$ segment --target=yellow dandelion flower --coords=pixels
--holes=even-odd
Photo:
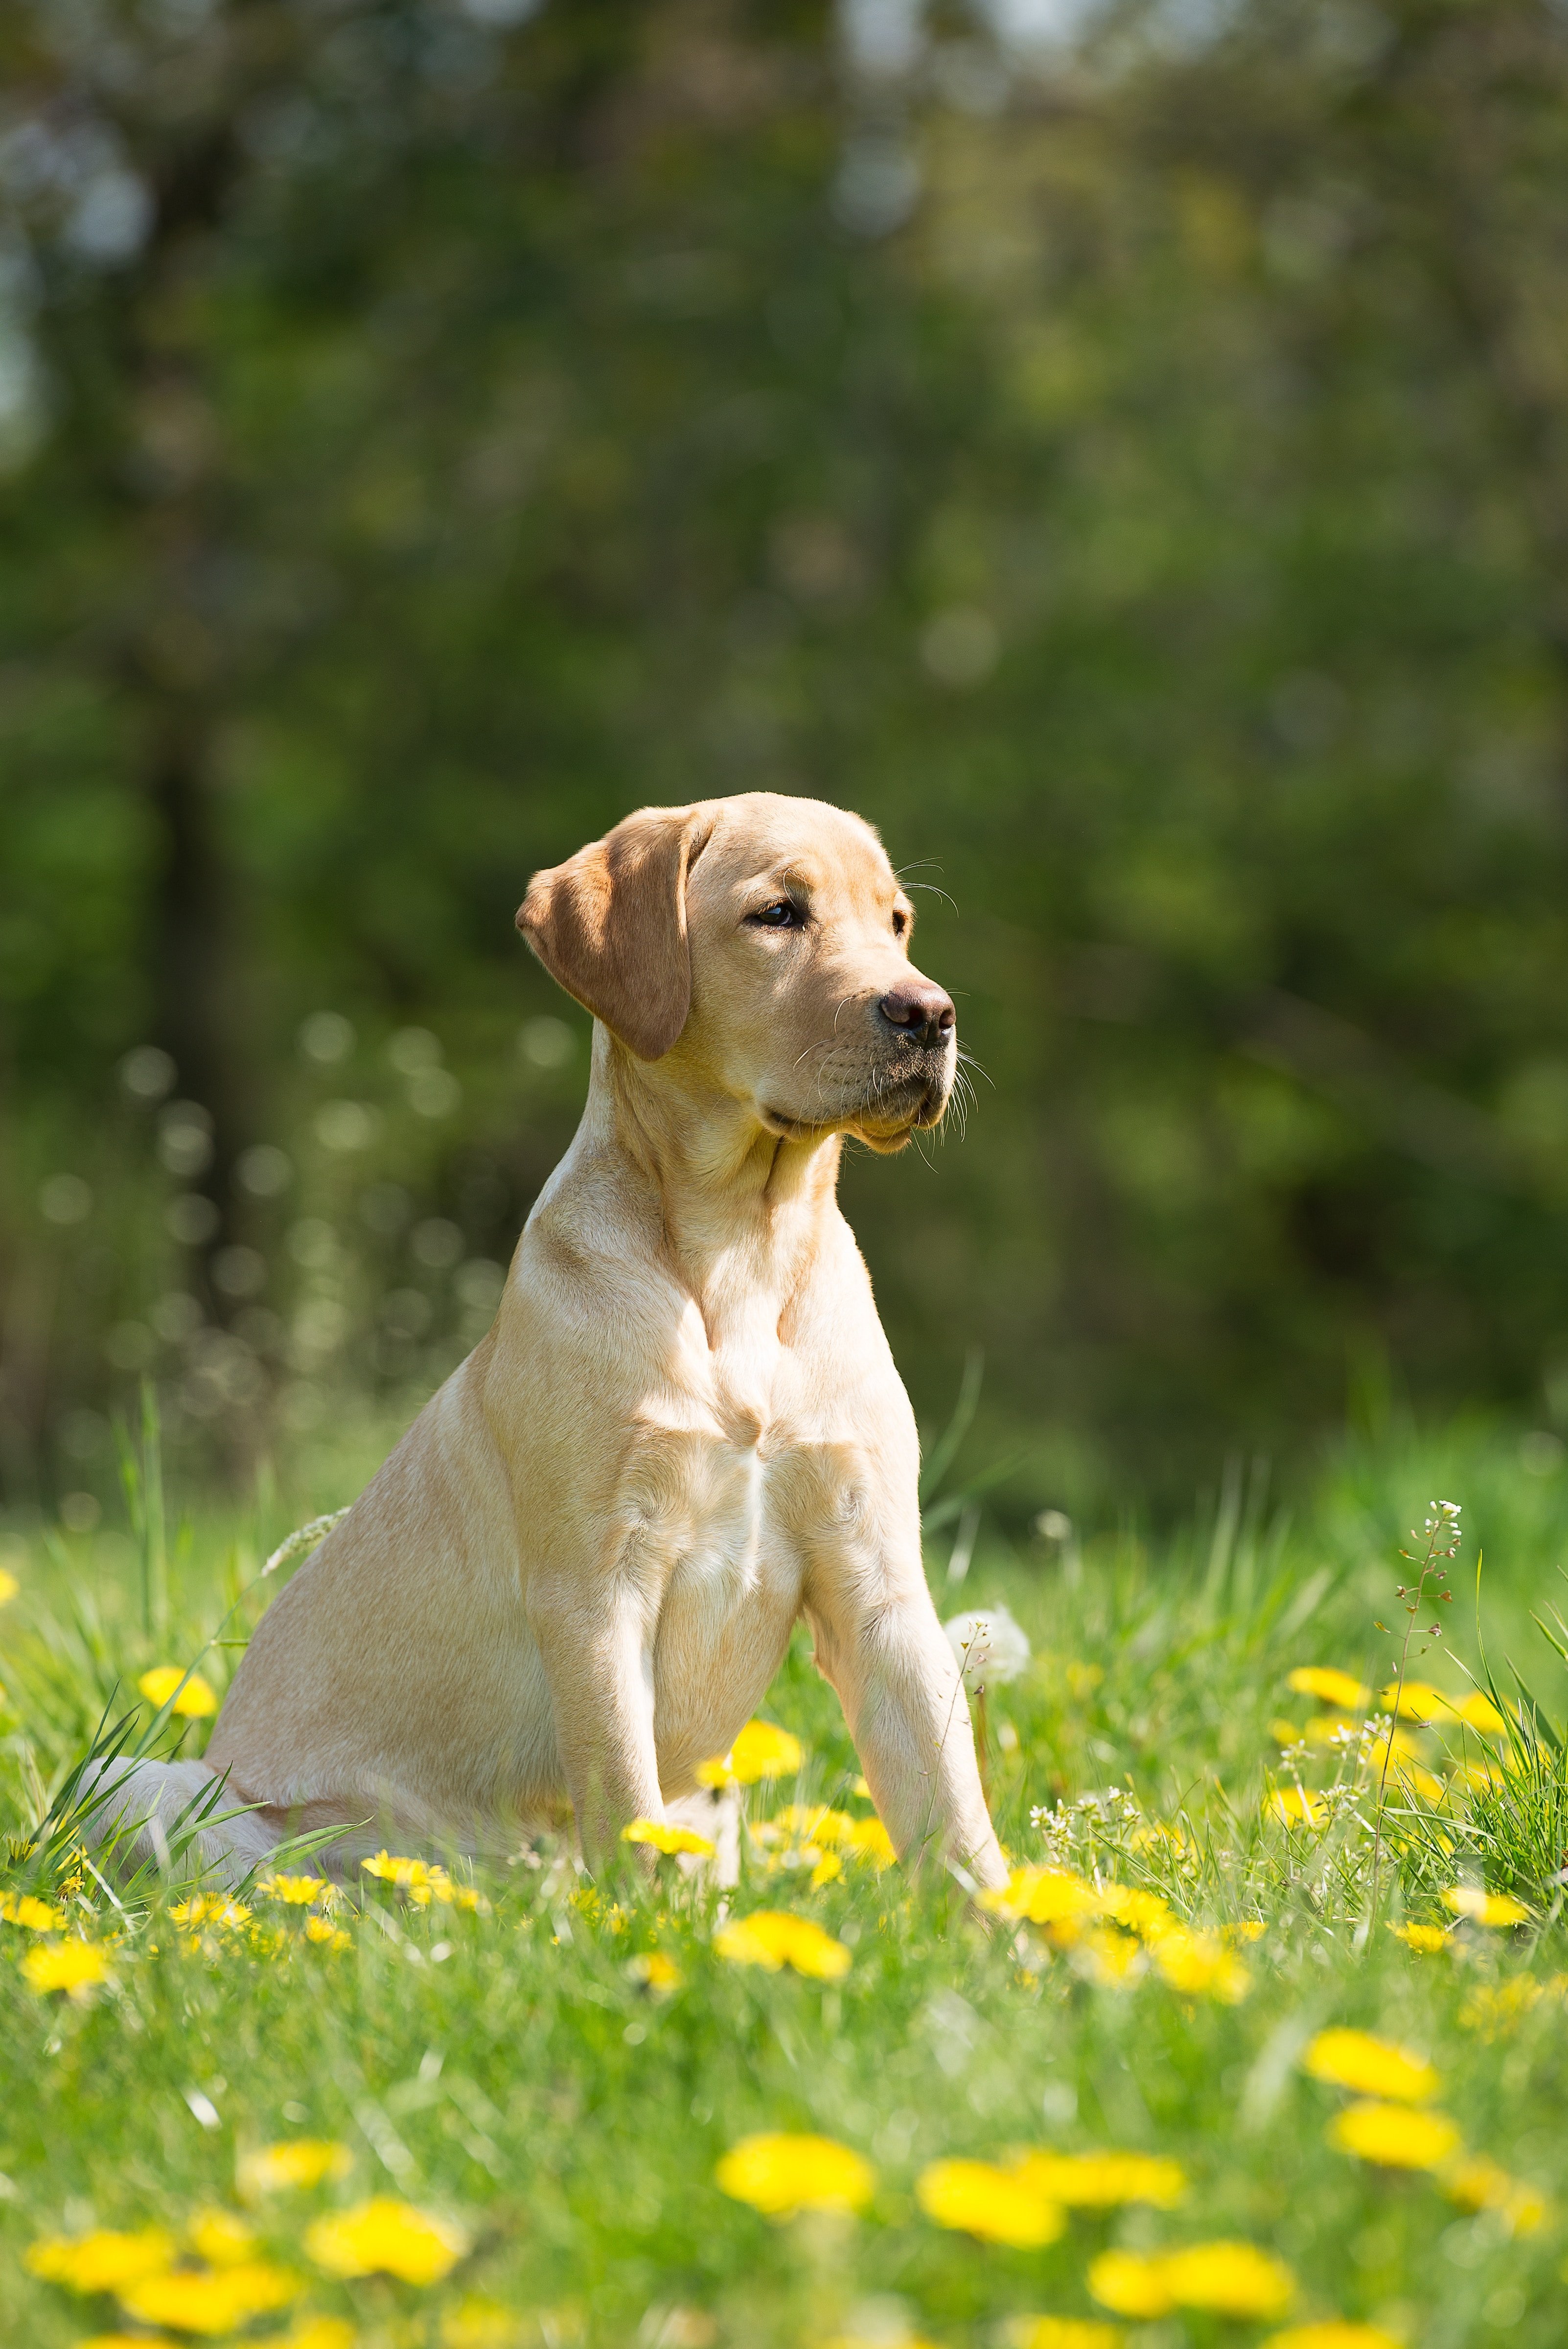
[[[24,2255],[24,2264],[32,2274],[85,2295],[116,2291],[121,2286],[163,2271],[172,2265],[176,2249],[172,2237],[161,2228],[152,2227],[132,2231],[98,2230],[76,2238],[47,2238],[33,2244]]]
[[[179,1717],[207,1718],[218,1712],[218,1700],[209,1682],[196,1671],[188,1674],[178,1666],[168,1665],[151,1669],[140,1676],[137,1684],[140,1693],[152,1706],[161,1709],[173,1697],[172,1712]]]
[[[77,1939],[57,1943],[38,1943],[29,1949],[21,1962],[21,1971],[29,1987],[41,1995],[62,1991],[78,2002],[88,1998],[95,1987],[108,1980],[109,1963],[101,1948]]]
[[[1041,2194],[1022,2169],[1005,2169],[987,2162],[962,2158],[940,2160],[924,2168],[916,2182],[916,2198],[922,2210],[940,2226],[989,2241],[1022,2249],[1038,2248],[1057,2239],[1066,2224],[1062,2209]]]
[[[0,1898],[0,1918],[36,1932],[57,1931],[67,1921],[65,1912],[32,1895],[9,1895]]]
[[[305,1920],[304,1933],[306,1940],[334,1951],[343,1951],[352,1947],[352,1937],[347,1930],[337,1927],[327,1916],[312,1915]]]
[[[257,2245],[254,2230],[238,2214],[219,2209],[206,2209],[197,2212],[187,2226],[186,2234],[191,2246],[208,2265],[214,2268],[239,2264],[251,2259]]]
[[[1530,1921],[1531,1910],[1511,1896],[1488,1894],[1477,1887],[1457,1884],[1447,1889],[1442,1895],[1445,1904],[1458,1916],[1469,1921],[1490,1928],[1512,1927]]]
[[[1319,2033],[1308,2045],[1302,2059],[1303,2070],[1315,2078],[1348,2088],[1365,2096],[1417,2103],[1428,2101],[1440,2086],[1438,2074],[1425,2058],[1371,2034],[1349,2028],[1334,2028]]]
[[[742,2139],[720,2159],[714,2177],[722,2191],[771,2217],[787,2217],[804,2209],[860,2210],[870,2200],[876,2183],[876,2172],[859,2155],[835,2140],[811,2134],[762,2133]]]
[[[879,1871],[893,1866],[897,1860],[897,1852],[888,1830],[878,1816],[855,1820],[844,1840],[846,1848],[856,1859],[866,1862]]]
[[[1437,2168],[1456,2153],[1461,2141],[1458,2126],[1448,2115],[1428,2110],[1412,2110],[1408,2106],[1373,2101],[1355,2103],[1335,2116],[1327,2132],[1331,2146],[1378,2167],[1428,2170]]]
[[[1303,1733],[1299,1725],[1283,1715],[1271,1718],[1267,1725],[1268,1733],[1274,1743],[1282,1748],[1287,1748],[1300,1742]]]
[[[792,1804],[784,1807],[770,1820],[760,1825],[754,1831],[763,1841],[795,1840],[833,1847],[848,1841],[858,1823],[849,1815],[826,1806]]]
[[[801,1743],[784,1729],[755,1718],[739,1733],[728,1754],[701,1763],[695,1774],[700,1784],[711,1788],[753,1784],[789,1775],[798,1771],[804,1756]]]
[[[1419,1763],[1405,1760],[1395,1763],[1392,1775],[1397,1785],[1429,1806],[1436,1806],[1443,1801],[1448,1792],[1446,1782],[1438,1775]]]
[[[1263,1938],[1267,1929],[1265,1923],[1259,1920],[1240,1920],[1222,1925],[1220,1929],[1221,1938],[1230,1945],[1254,1943]]]
[[[1098,1889],[1099,1914],[1149,1941],[1177,1929],[1179,1921],[1167,1900],[1155,1893],[1110,1882]]]
[[[843,1874],[842,1855],[815,1840],[802,1842],[777,1821],[763,1822],[750,1830],[752,1842],[762,1859],[765,1873],[809,1871],[809,1878],[814,1887],[835,1879]]]
[[[1323,1825],[1328,1816],[1328,1806],[1321,1795],[1312,1790],[1293,1785],[1272,1789],[1266,1798],[1264,1806],[1265,1814],[1287,1826],[1303,1825],[1314,1827]]]
[[[1542,2192],[1516,2178],[1487,2156],[1466,2157],[1443,2177],[1442,2191],[1460,2207],[1474,2211],[1487,2210],[1496,2214],[1510,2235],[1516,2236],[1536,2232],[1545,2220],[1550,2205]]]
[[[1402,1692],[1397,1682],[1391,1682],[1378,1692],[1377,1702],[1385,1711],[1397,1713],[1397,1718],[1412,1720],[1423,1724],[1451,1716],[1454,1709],[1449,1699],[1431,1684],[1417,1681],[1406,1681]]]
[[[1507,1733],[1508,1724],[1505,1716],[1490,1697],[1476,1689],[1460,1698],[1450,1702],[1449,1709],[1455,1717],[1483,1735],[1501,1735]]]
[[[1381,2327],[1353,2321],[1332,2319],[1291,2328],[1270,2335],[1261,2349],[1403,2349],[1403,2344]]]
[[[1147,2203],[1164,2209],[1175,2207],[1187,2193],[1188,2180],[1179,2164],[1169,2158],[1143,2154],[1106,2150],[1071,2155],[1035,2150],[1023,2155],[1018,2169],[1046,2199],[1070,2207],[1105,2208],[1126,2203]]]
[[[1344,1714],[1325,1714],[1314,1717],[1307,1722],[1300,1733],[1310,1746],[1316,1748],[1326,1747],[1338,1738],[1355,1734],[1356,1723]]]
[[[827,1844],[830,1847],[847,1843],[855,1833],[855,1819],[846,1811],[819,1810],[805,1832],[805,1839],[812,1844]],[[791,1804],[791,1809],[799,1809],[794,1804]]]
[[[1076,1925],[1050,1927],[1051,1938],[1071,1948],[1075,1971],[1100,1987],[1120,1988],[1134,1975],[1145,1971],[1147,1962],[1141,1943],[1129,1934],[1096,1926],[1082,1930]]]
[[[851,1785],[851,1793],[857,1797],[867,1800],[873,1800],[868,1783],[863,1775],[856,1777]]]
[[[1423,1750],[1416,1736],[1395,1725],[1386,1735],[1371,1740],[1366,1749],[1366,1758],[1369,1767],[1376,1774],[1381,1775],[1386,1759],[1389,1760],[1391,1767],[1399,1762],[1418,1760]]]
[[[1133,1848],[1145,1849],[1163,1846],[1189,1858],[1197,1856],[1198,1847],[1189,1831],[1183,1825],[1158,1821],[1142,1821],[1133,1828],[1127,1839]]]
[[[1175,2305],[1166,2277],[1166,2260],[1161,2254],[1112,2249],[1091,2261],[1086,2279],[1090,2295],[1117,2314],[1137,2319],[1158,2317],[1168,2313]]]
[[[346,2176],[352,2166],[349,2147],[337,2141],[301,2137],[261,2147],[240,2156],[236,2177],[242,2198],[248,2200],[279,2190],[307,2188]]]
[[[1475,2031],[1490,2042],[1509,2036],[1522,2019],[1547,1992],[1547,1986],[1523,1975],[1503,1984],[1478,1986],[1462,2002],[1457,2018],[1462,2026]]]
[[[1123,2337],[1119,2328],[1096,2320],[1044,2315],[1021,2315],[1009,2320],[1005,2331],[1011,2349],[1119,2349]]]
[[[258,1889],[264,1895],[289,1905],[308,1906],[334,1889],[327,1879],[306,1874],[275,1873],[259,1880]]]
[[[1445,1928],[1416,1923],[1403,1925],[1392,1925],[1387,1929],[1415,1951],[1421,1954],[1436,1954],[1449,1946],[1449,1935]]]
[[[0,1607],[6,1605],[16,1598],[21,1587],[17,1578],[7,1569],[0,1568]]]
[[[174,2349],[167,2336],[140,2331],[134,2334],[122,2333],[95,2334],[75,2344],[75,2349]]]
[[[1010,1920],[1048,1925],[1090,1918],[1101,1914],[1101,1899],[1096,1888],[1072,1871],[1025,1866],[1012,1870],[1006,1888],[981,1891],[978,1898],[979,1906]]]
[[[715,1953],[729,1962],[757,1965],[773,1971],[787,1965],[801,1974],[826,1981],[837,1980],[849,1971],[852,1961],[849,1949],[807,1918],[783,1911],[758,1911],[724,1927],[713,1937]]]
[[[1294,1692],[1310,1696],[1325,1704],[1357,1712],[1365,1707],[1367,1692],[1358,1678],[1333,1667],[1301,1667],[1292,1671],[1287,1677],[1287,1684]]]
[[[390,2197],[376,2197],[348,2210],[318,2219],[306,2232],[306,2250],[315,2263],[332,2274],[348,2278],[384,2271],[413,2284],[429,2284],[441,2280],[468,2251],[470,2238],[459,2226]]]
[[[385,1848],[360,1862],[363,1870],[405,1894],[413,1907],[429,1907],[432,1899],[443,1905],[451,1905],[455,1892],[448,1872],[438,1864],[407,1857],[390,1855]]]
[[[426,1873],[426,1864],[410,1857],[391,1855],[384,1846],[379,1851],[362,1859],[361,1866],[364,1871],[400,1888]]]
[[[283,2335],[269,2337],[266,2349],[353,2349],[359,2337],[353,2323],[343,2318],[307,2313],[297,2319]]]
[[[1189,2246],[1164,2255],[1166,2286],[1175,2304],[1235,2317],[1273,2318],[1284,2313],[1294,2295],[1295,2279],[1287,2265],[1247,2241],[1220,2240]]]
[[[252,1911],[243,1904],[222,1895],[196,1893],[184,1901],[171,1905],[169,1913],[171,1922],[191,1933],[210,1928],[234,1930],[248,1923]]]
[[[1210,1996],[1228,2004],[1238,2004],[1248,1995],[1252,1981],[1248,1971],[1217,1935],[1179,1930],[1158,1939],[1151,1947],[1155,1963],[1170,1987],[1187,1995]]]
[[[669,1995],[682,1985],[683,1976],[679,1964],[661,1950],[639,1954],[628,1961],[627,1971],[631,1978],[657,1995]]]
[[[717,1848],[711,1840],[685,1827],[649,1819],[638,1819],[622,1829],[621,1840],[628,1844],[650,1847],[665,1855],[691,1854],[705,1857],[711,1857]]]
[[[1163,2252],[1108,2251],[1094,2261],[1087,2274],[1090,2294],[1120,2314],[1135,2317],[1157,2317],[1180,2305],[1231,2316],[1270,2319],[1284,2313],[1295,2292],[1294,2274],[1282,2262],[1246,2241],[1217,2240]]]
[[[125,2313],[139,2322],[210,2336],[232,2333],[257,2316],[283,2308],[303,2290],[302,2279],[268,2261],[255,2261],[207,2271],[173,2271],[151,2275],[120,2288],[117,2295]]]

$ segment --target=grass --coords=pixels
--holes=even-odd
[[[1568,1479],[1543,1444],[1480,1423],[1346,1444],[1292,1518],[1264,1509],[1257,1478],[1235,1477],[1188,1533],[1153,1543],[1127,1528],[1013,1547],[983,1531],[962,1585],[945,1579],[954,1516],[930,1543],[941,1611],[1004,1602],[1029,1633],[1033,1661],[987,1699],[988,1766],[999,1832],[1019,1864],[1147,1894],[1141,1938],[1100,1916],[1049,1922],[1056,1878],[1022,1881],[1012,1915],[980,1917],[953,1883],[847,1861],[814,1889],[814,1864],[765,1870],[791,1841],[753,1848],[730,1913],[778,1909],[815,1920],[850,1961],[836,1980],[734,1963],[720,1953],[720,1896],[664,1861],[659,1885],[586,1883],[559,1851],[528,1854],[504,1878],[453,1876],[473,1907],[368,1878],[313,1941],[302,1908],[252,1891],[247,1920],[201,1919],[155,1882],[117,1894],[36,1826],[104,1712],[150,1665],[196,1665],[220,1692],[238,1648],[203,1646],[223,1618],[240,1640],[271,1587],[252,1578],[289,1526],[348,1497],[369,1454],[313,1458],[308,1489],[265,1489],[249,1507],[200,1510],[162,1537],[138,1486],[141,1536],[17,1533],[4,1561],[20,1588],[0,1616],[9,1890],[58,1901],[67,1921],[53,1932],[0,1922],[0,2257],[16,2337],[45,2349],[128,2332],[112,2294],[77,2293],[24,2264],[40,2239],[157,2226],[180,2238],[202,2209],[244,2213],[259,2259],[304,2282],[289,2306],[252,2320],[246,2339],[472,2349],[635,2343],[646,2349],[846,2342],[1037,2349],[1252,2349],[1288,2324],[1355,2320],[1412,2349],[1559,2344],[1568,2195],[1568,2009],[1563,1932],[1562,1659],[1530,1622],[1553,1604],[1568,1526]],[[1462,1659],[1508,1702],[1509,1737],[1416,1725],[1389,1777],[1378,1913],[1369,1914],[1379,1746],[1356,1721],[1337,1744],[1281,1744],[1322,1710],[1288,1685],[1293,1668],[1333,1665],[1375,1690],[1393,1675],[1397,1541],[1438,1495],[1465,1505],[1459,1588],[1485,1544],[1480,1638],[1468,1595],[1411,1674],[1463,1695]],[[1015,2147],[1122,2148],[1170,2158],[1188,2180],[1179,2203],[1073,2209],[1054,2240],[1023,2248],[938,2223],[921,2206],[921,2172],[954,2157],[998,2164]],[[1428,2057],[1465,2148],[1508,2173],[1489,2209],[1463,2206],[1452,2157],[1434,2171],[1374,2166],[1329,2142],[1348,2094],[1303,2067],[1316,2033],[1346,2024]],[[1251,2243],[1291,2271],[1293,2313],[1227,2315],[1199,2305],[1123,2319],[1089,2289],[1100,2255],[1223,2240]],[[876,2173],[866,2207],[771,2219],[720,2189],[714,2169],[738,2139],[771,2130],[831,2137]],[[796,1804],[867,1814],[836,1706],[797,1638],[763,1711],[802,1742],[798,1778],[748,1790],[753,1822]],[[379,2195],[452,2230],[435,2281],[337,2274],[315,2222]],[[346,2171],[296,2189],[241,2192],[247,2156],[298,2137],[345,2147]],[[108,1981],[74,1997],[28,1983],[27,1954],[81,1941],[104,1952]],[[1456,1920],[1442,1893],[1453,1884],[1515,1895],[1529,1920],[1510,1929]],[[245,2325],[204,2285],[182,2312],[220,2339]],[[1008,2183],[983,2177],[971,2224],[1006,2228]],[[196,1751],[205,1725],[164,1715],[153,1743]],[[1030,2328],[1042,2315],[1116,2326],[1115,2336]],[[1289,1825],[1269,1805],[1296,1786],[1319,1798]],[[1391,1928],[1443,1928],[1442,1946],[1423,1955]]]

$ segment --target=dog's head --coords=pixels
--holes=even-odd
[[[952,1087],[958,1046],[952,1000],[910,965],[914,913],[875,831],[859,818],[816,801],[757,792],[678,808],[641,810],[559,866],[535,874],[516,922],[547,970],[636,1057],[712,1082],[774,1133],[795,1139],[844,1130],[888,1153],[941,1118]]]

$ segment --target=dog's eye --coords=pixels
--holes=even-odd
[[[793,902],[787,899],[782,899],[769,904],[750,915],[747,918],[755,926],[770,929],[781,929],[802,926],[802,917],[799,910]]]
[[[892,917],[892,926],[893,933],[896,937],[903,937],[909,928],[909,918],[906,911],[900,908],[894,911]]]

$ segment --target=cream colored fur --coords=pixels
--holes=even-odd
[[[581,1128],[526,1221],[493,1330],[428,1404],[356,1506],[315,1551],[259,1623],[216,1724],[206,1761],[229,1775],[227,1799],[260,1806],[231,1867],[247,1865],[254,1836],[339,1824],[337,1868],[386,1840],[506,1857],[531,1831],[574,1821],[588,1861],[603,1859],[626,1825],[691,1795],[698,1764],[724,1750],[763,1698],[801,1615],[841,1702],[877,1808],[907,1862],[929,1849],[990,1886],[1006,1876],[979,1784],[967,1705],[922,1573],[916,1427],[835,1188],[844,1134],[890,1151],[940,1116],[953,1080],[954,1037],[897,1028],[878,1008],[891,989],[929,987],[908,962],[912,912],[874,832],[857,818],[810,800],[753,794],[639,814],[532,885],[518,922],[549,969],[596,1014],[591,1077]]]

